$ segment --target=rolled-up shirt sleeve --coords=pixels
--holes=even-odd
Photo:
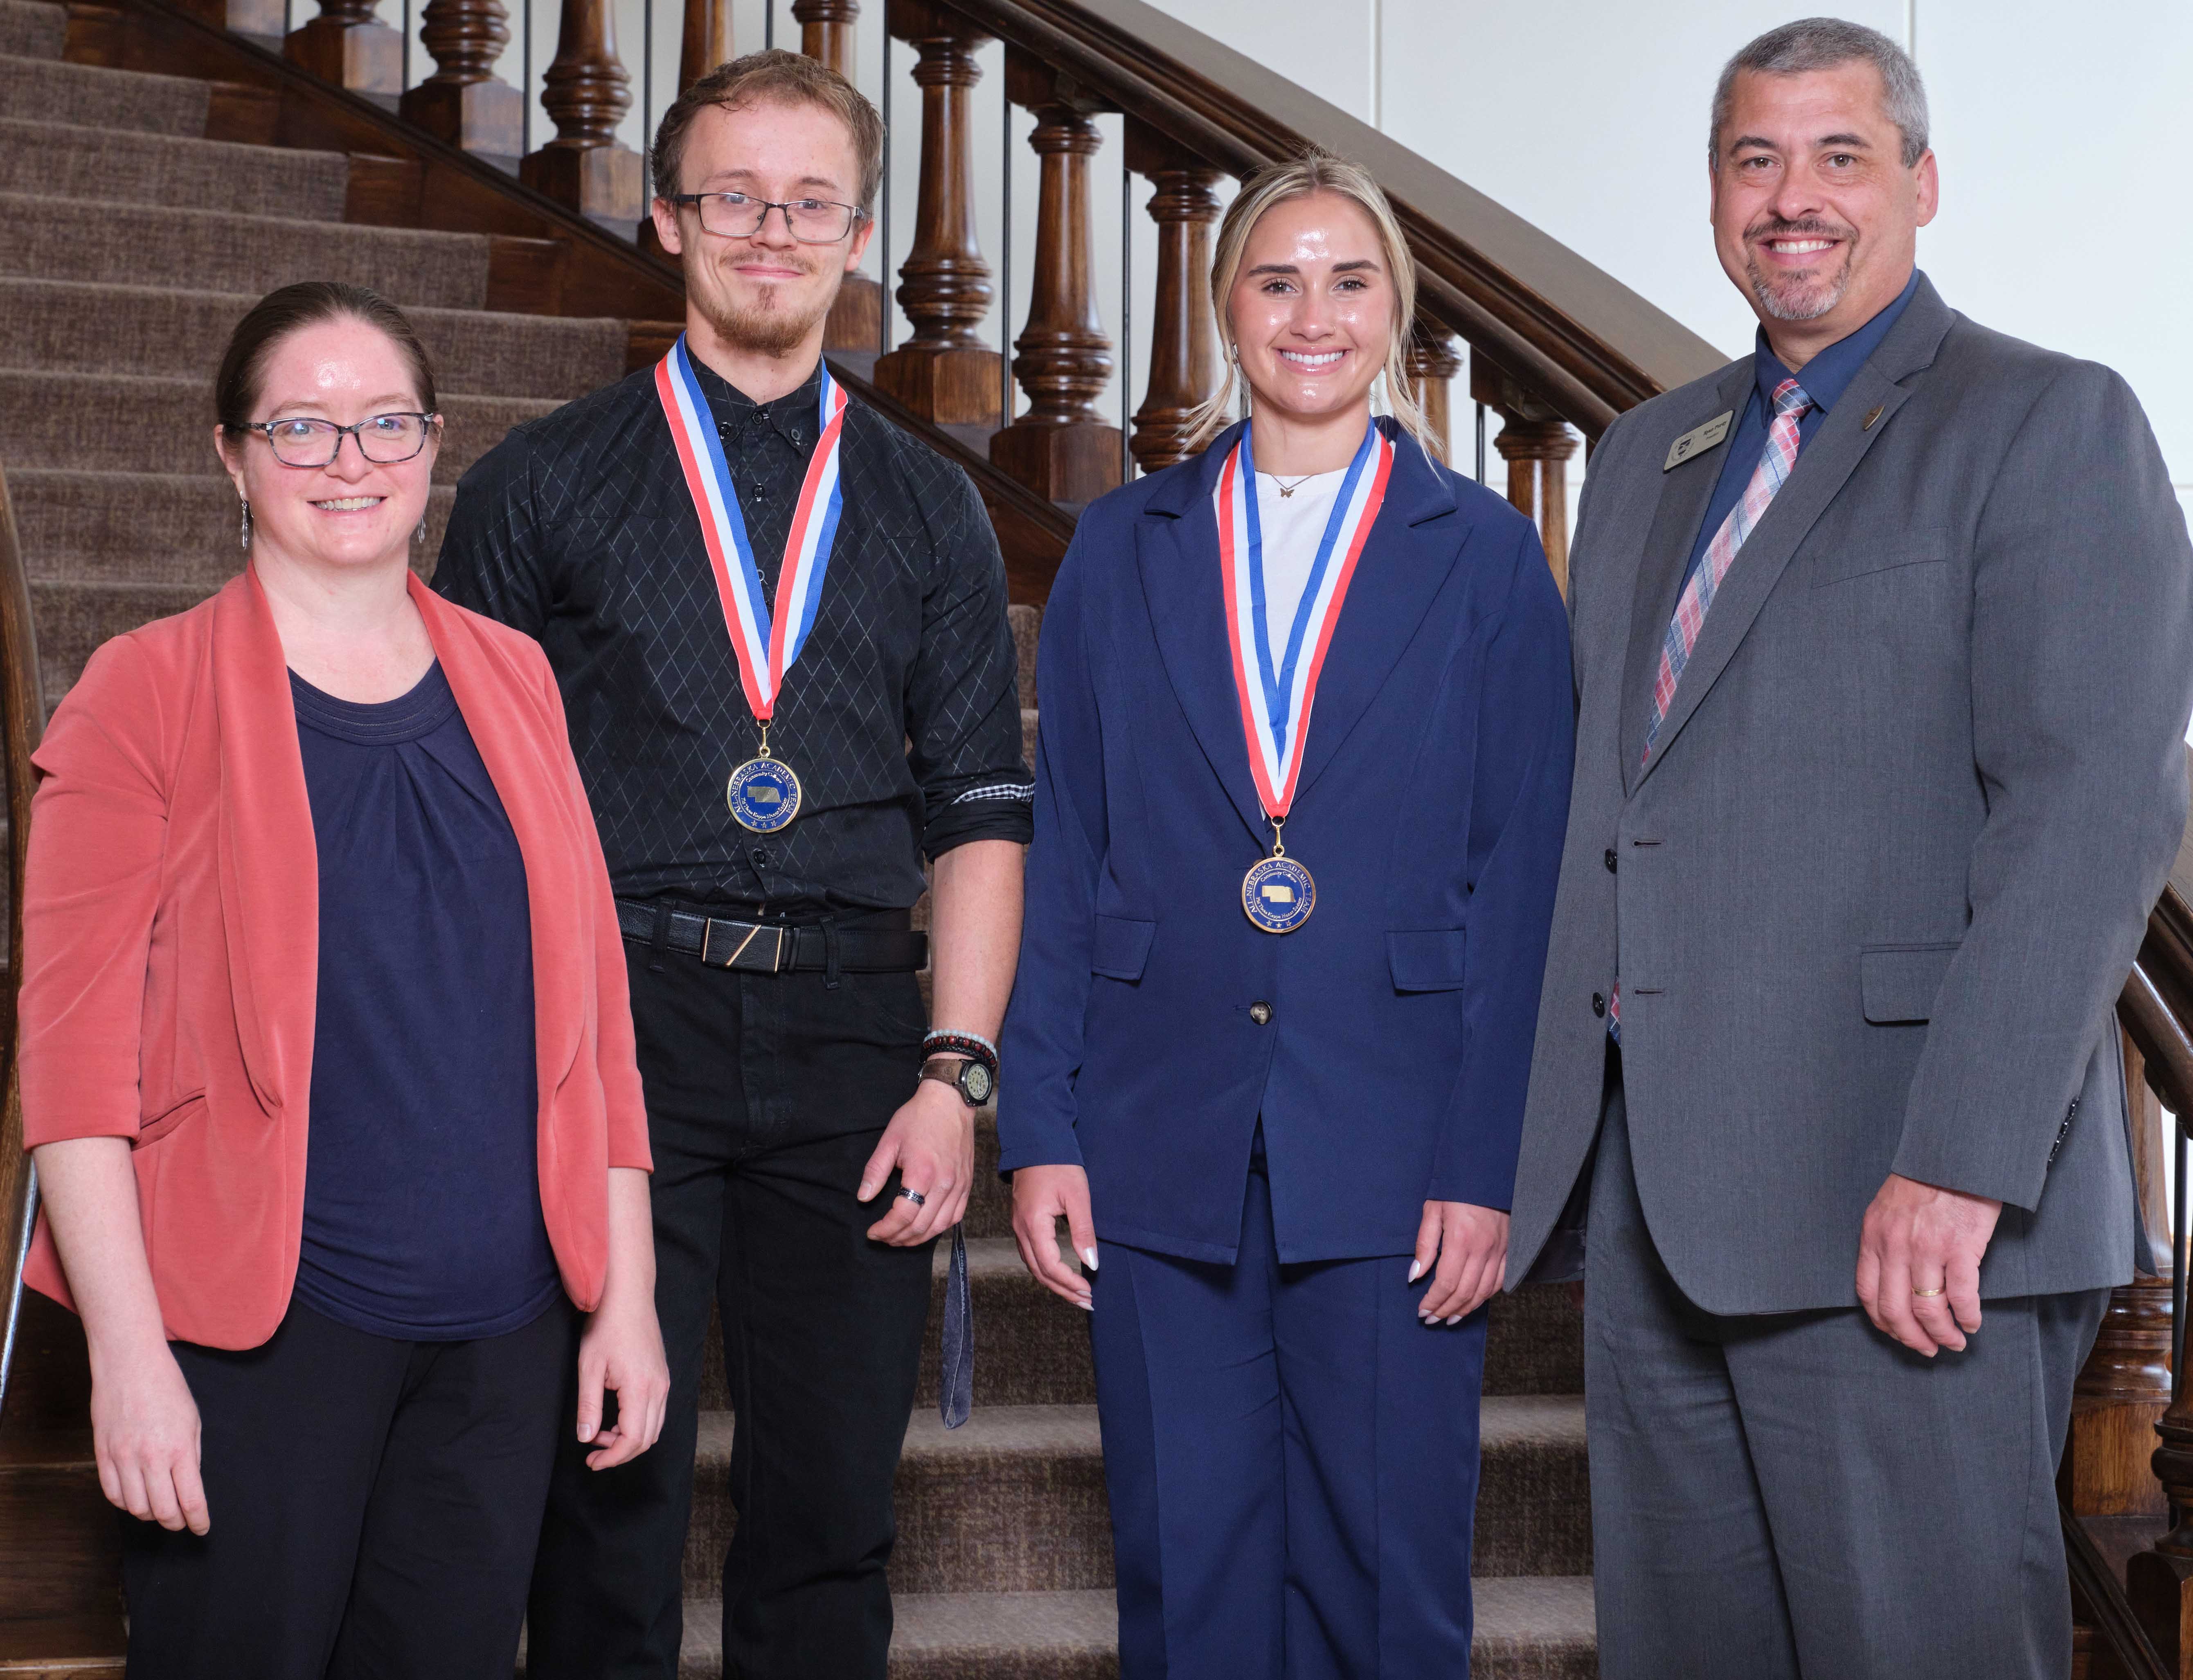
[[[1032,836],[1033,783],[1023,753],[1016,652],[1007,613],[1007,583],[999,546],[971,480],[954,470],[951,494],[931,517],[932,558],[920,647],[908,686],[908,760],[925,802],[923,849],[930,859],[971,840],[996,839],[1026,844]]]

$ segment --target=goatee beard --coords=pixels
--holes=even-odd
[[[741,307],[730,304],[705,285],[696,285],[689,275],[688,290],[702,315],[723,341],[759,354],[782,355],[798,348],[827,313],[835,295],[827,295],[805,311],[787,307],[781,297],[764,306]]]
[[[1856,240],[1855,231],[1814,221],[1790,223],[1771,221],[1747,231],[1746,278],[1761,310],[1774,319],[1789,323],[1815,320],[1835,308],[1849,287]],[[1796,274],[1778,280],[1763,271],[1753,252],[1753,241],[1762,235],[1767,238],[1831,238],[1841,241],[1843,258],[1840,269],[1830,279]]]

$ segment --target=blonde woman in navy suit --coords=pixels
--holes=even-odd
[[[1044,618],[1037,804],[1019,981],[1006,1025],[1000,1129],[1023,1259],[1091,1320],[1117,1566],[1125,1680],[1465,1675],[1486,1302],[1501,1285],[1516,1152],[1572,762],[1571,681],[1564,610],[1531,523],[1496,496],[1438,465],[1402,372],[1414,271],[1383,194],[1359,167],[1312,157],[1246,182],[1221,228],[1211,295],[1251,413],[1195,458],[1104,497],[1085,514]],[[1083,1269],[1062,1263],[1052,1232],[1062,1214]],[[1198,434],[1217,433],[1233,381]],[[1372,418],[1381,375],[1393,414]]]

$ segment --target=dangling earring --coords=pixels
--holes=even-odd
[[[240,548],[248,553],[251,544],[251,517],[249,501],[242,500],[239,530]]]
[[[415,540],[423,541],[427,534],[427,521],[423,516],[415,533]]]

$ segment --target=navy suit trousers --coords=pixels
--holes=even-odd
[[[1268,1179],[1251,1171],[1237,1264],[1196,1262],[1102,1241],[1091,1323],[1116,1557],[1121,1680],[1369,1680],[1370,1677],[1467,1676],[1471,1638],[1470,1551],[1479,1468],[1479,1402],[1486,1334],[1484,1310],[1453,1327],[1425,1327],[1415,1315],[1425,1284],[1407,1284],[1407,1255],[1281,1265],[1278,1261]]]

